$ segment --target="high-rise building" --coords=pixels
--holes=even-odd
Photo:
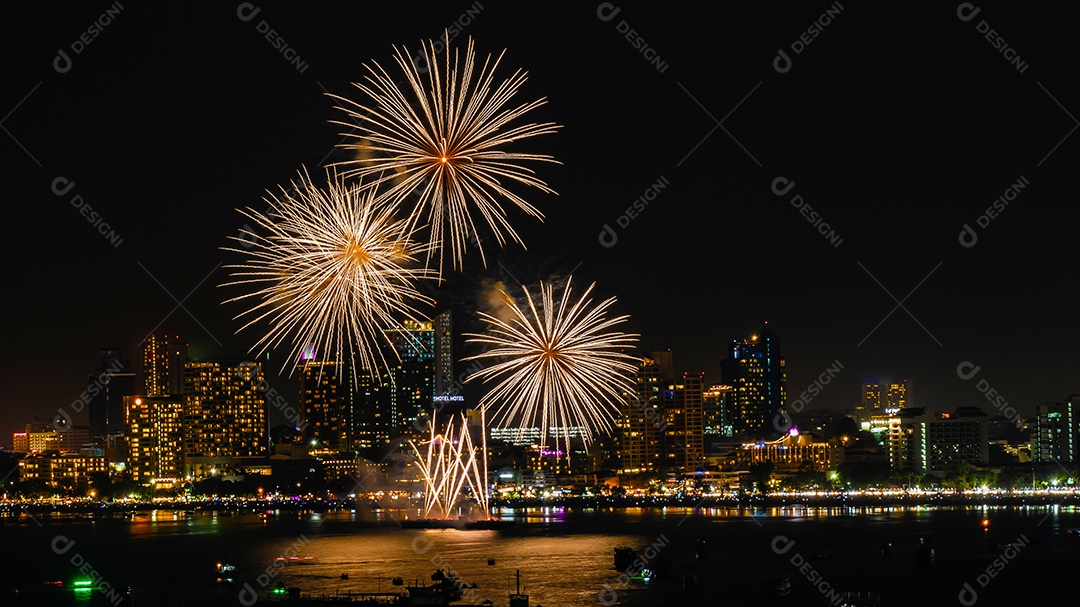
[[[394,408],[395,389],[389,372],[383,371],[380,377],[374,379],[368,371],[362,371],[357,374],[353,388],[352,431],[351,444],[354,451],[380,450],[390,444],[391,435],[397,431],[396,421],[393,414]]]
[[[313,448],[340,451],[349,451],[351,447],[352,395],[352,386],[351,375],[346,368],[334,361],[319,361],[312,359],[301,360],[299,371],[300,385],[300,406],[303,417],[305,441]]]
[[[199,476],[219,458],[262,457],[268,455],[269,435],[266,404],[262,387],[266,384],[262,362],[189,361],[185,363],[184,397],[185,401],[184,422],[184,445],[185,473]]]
[[[635,377],[635,393],[627,397],[616,425],[617,434],[616,445],[620,470],[632,473],[662,470],[692,472],[702,465],[704,458],[704,402],[703,375],[684,373],[681,378],[674,378],[671,351],[651,352],[641,359]]]
[[[732,387],[724,384],[717,384],[709,387],[703,394],[703,406],[704,434],[713,435],[732,436],[733,432],[731,411],[728,407],[729,401],[728,395]]]
[[[392,402],[393,436],[409,436],[415,431],[422,412],[432,410],[435,380],[436,334],[432,321],[407,320],[401,329],[387,331],[386,334],[395,351],[398,362],[393,369],[394,375]]]
[[[670,352],[654,352],[641,358],[635,377],[635,393],[627,396],[617,426],[618,435],[617,440],[620,471],[634,473],[658,470],[663,464],[663,427],[665,423],[664,388],[674,380]]]
[[[1037,462],[1056,462],[1067,464],[1080,463],[1080,401],[1080,395],[1073,394],[1064,402],[1039,405],[1036,411],[1034,432],[1031,437],[1031,447],[1032,459]]]
[[[859,421],[865,421],[874,415],[889,415],[903,408],[914,408],[911,396],[912,379],[908,378],[902,382],[864,383],[861,388],[861,397],[860,404],[857,408]]]
[[[58,432],[58,444],[57,448],[62,452],[77,452],[86,445],[93,442],[91,431],[89,425],[75,425],[67,427],[62,431]]]
[[[669,470],[678,470],[684,472],[693,472],[704,464],[703,385],[703,374],[694,374],[684,373],[681,380],[669,382],[663,394],[664,424],[663,442],[664,448],[664,466]]]
[[[136,482],[145,483],[155,479],[177,479],[183,477],[184,433],[183,427],[185,404],[183,397],[178,396],[168,397],[129,396],[124,398],[126,426],[125,435],[127,459],[125,464]]]
[[[733,431],[737,434],[778,434],[777,421],[786,402],[786,369],[779,339],[765,323],[759,332],[748,339],[733,341],[729,346],[728,357],[722,364],[722,382],[732,387],[729,393]]]
[[[12,451],[18,453],[23,453],[25,454],[30,452],[29,441],[29,437],[27,432],[17,432],[13,434],[12,447]]]
[[[434,395],[451,395],[458,391],[455,381],[453,365],[453,338],[451,312],[448,310],[435,316],[432,322],[434,333],[434,366],[435,378]]]
[[[177,396],[182,394],[184,364],[187,358],[187,344],[181,341],[179,336],[170,336],[162,334],[152,334],[143,343],[143,379],[145,395],[152,398],[168,396]]]
[[[119,348],[106,347],[101,349],[101,366],[97,371],[89,375],[87,393],[90,397],[88,406],[90,431],[93,439],[102,445],[106,444],[109,435],[119,435],[123,432],[124,419],[123,397],[137,394],[136,377],[128,362],[122,358]]]

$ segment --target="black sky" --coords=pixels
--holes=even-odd
[[[7,228],[0,445],[32,415],[47,416],[78,397],[103,345],[118,345],[137,360],[136,344],[155,327],[185,336],[198,356],[242,356],[258,336],[235,333],[237,307],[224,306],[227,255],[220,250],[244,223],[236,207],[263,208],[263,191],[289,181],[299,168],[342,157],[330,92],[361,99],[353,86],[365,61],[390,62],[394,43],[414,48],[482,6],[454,43],[472,35],[481,53],[507,50],[502,75],[520,66],[530,73],[522,98],[549,97],[534,118],[564,125],[560,133],[533,140],[530,151],[553,154],[564,164],[538,167],[559,196],[529,193],[547,220],[513,216],[527,245],[496,253],[485,270],[472,257],[467,272],[451,275],[439,303],[455,305],[459,328],[476,328],[471,312],[484,279],[531,283],[572,272],[576,282],[597,281],[598,296],[616,295],[644,349],[672,349],[677,371],[703,371],[716,382],[727,344],[767,320],[781,338],[789,369],[789,394],[796,395],[836,360],[845,368],[810,407],[850,408],[863,380],[914,378],[918,404],[945,411],[969,403],[993,411],[976,386],[982,378],[1026,416],[1036,406],[1078,392],[1075,171],[1080,151],[1076,24],[1080,6],[1061,2],[1029,8],[981,3],[973,21],[958,19],[957,3],[885,7],[842,1],[842,11],[797,55],[790,46],[834,3],[749,3],[709,6],[649,6],[624,3],[610,22],[599,18],[597,2],[549,8],[472,3],[256,3],[260,11],[250,22],[238,18],[238,3],[136,6],[132,2],[76,55],[71,47],[112,4],[87,2],[70,8],[21,5],[8,15],[0,105]],[[984,229],[975,220],[1021,176],[1031,184]],[[625,229],[616,221],[648,187],[662,178],[671,184]],[[789,202],[798,193],[843,240],[834,248]],[[78,194],[123,238],[115,248],[71,205]],[[257,31],[264,20],[309,66],[301,73]],[[978,31],[984,20],[1028,66],[1022,73]],[[632,27],[667,67],[661,72],[619,31]],[[597,238],[606,222],[618,230],[616,246],[604,248]],[[979,241],[968,249],[957,240],[965,222],[976,228]],[[965,360],[980,366],[978,377],[964,381],[955,370]],[[773,69],[778,48],[794,59],[790,72]],[[783,198],[771,192],[778,176],[796,183]],[[59,49],[73,58],[67,73],[53,68]],[[64,197],[51,192],[60,177],[76,184]]]

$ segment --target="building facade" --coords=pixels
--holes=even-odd
[[[786,366],[779,339],[765,323],[759,332],[744,340],[733,341],[729,346],[727,359],[722,362],[722,382],[732,387],[729,392],[733,431],[736,434],[768,435],[778,433],[774,423],[780,416],[786,401]]]
[[[184,476],[183,460],[184,450],[184,422],[185,402],[182,397],[164,397],[130,396],[124,398],[126,426],[125,430],[126,452],[126,466],[134,481],[145,484],[157,479],[178,479]]]
[[[190,361],[185,363],[184,386],[184,465],[186,474],[193,474],[196,469],[205,471],[214,459],[264,457],[268,455],[269,435],[266,404],[263,394],[265,378],[262,362]]]
[[[1030,439],[1032,459],[1037,462],[1057,462],[1071,464],[1080,461],[1080,455],[1077,451],[1080,447],[1080,395],[1073,394],[1065,402],[1044,404],[1037,407],[1033,432]]]

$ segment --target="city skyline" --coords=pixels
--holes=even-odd
[[[550,12],[464,3],[410,16],[391,6],[327,19],[327,8],[262,7],[255,16],[225,5],[198,17],[206,28],[198,45],[184,44],[184,21],[162,23],[153,13],[124,8],[84,44],[79,38],[105,9],[82,7],[47,17],[30,6],[21,21],[38,34],[29,41],[5,41],[5,51],[28,60],[12,67],[2,104],[13,196],[29,224],[48,228],[16,230],[3,244],[12,266],[11,321],[5,324],[3,436],[78,399],[105,346],[116,346],[137,366],[137,345],[147,333],[180,334],[198,358],[246,358],[254,339],[237,332],[236,307],[223,306],[224,246],[245,224],[236,207],[260,207],[264,194],[299,169],[344,158],[328,92],[347,95],[366,60],[390,61],[394,43],[413,47],[446,31],[455,47],[471,36],[482,54],[508,47],[507,58],[530,72],[522,95],[550,99],[537,115],[565,126],[537,146],[565,163],[544,172],[559,196],[535,195],[546,221],[516,216],[526,248],[493,249],[486,269],[473,254],[431,295],[455,312],[455,330],[474,331],[491,283],[530,285],[568,274],[596,283],[599,296],[615,296],[644,352],[671,349],[677,370],[705,374],[705,383],[718,383],[726,343],[748,337],[766,319],[784,339],[789,402],[808,389],[837,360],[843,368],[807,407],[854,408],[861,383],[914,378],[920,406],[943,411],[970,404],[994,411],[980,384],[994,390],[1025,417],[1078,391],[1078,354],[1069,342],[1079,326],[1066,287],[1077,266],[1068,244],[1073,208],[1046,212],[1068,194],[1068,168],[1078,153],[1072,133],[1080,92],[1060,74],[1077,41],[1007,27],[1019,9],[986,7],[976,20],[966,22],[954,7],[918,8],[888,17],[893,31],[923,31],[918,48],[902,39],[875,39],[873,18],[845,8],[807,44],[796,43],[827,7],[801,7],[775,15],[755,7],[699,8],[692,19],[655,8],[600,4]],[[1025,65],[1010,64],[975,28],[981,19],[999,28]],[[144,128],[168,115],[184,127],[150,136]],[[1040,23],[1043,32],[1061,31],[1074,8],[1062,7],[1063,16]],[[349,22],[372,20],[390,25],[354,37]],[[279,33],[292,58],[264,37],[263,24]],[[525,18],[537,26],[508,37],[504,27]],[[161,34],[148,42],[142,34],[151,23]],[[633,27],[645,47],[625,38]],[[557,45],[554,31],[576,44]]]

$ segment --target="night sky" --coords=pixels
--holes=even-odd
[[[850,408],[863,381],[914,378],[916,404],[945,412],[969,404],[995,412],[978,388],[982,379],[1023,414],[1079,391],[1075,171],[1080,153],[1077,4],[1056,3],[1034,9],[980,3],[972,20],[958,18],[958,3],[882,7],[853,2],[672,7],[578,3],[558,9],[496,6],[494,2],[277,4],[246,5],[138,6],[124,1],[120,14],[96,33],[88,31],[112,4],[93,2],[65,9],[26,2],[8,9],[0,106],[6,208],[3,349],[0,445],[34,415],[46,418],[79,396],[103,346],[118,345],[137,363],[139,342],[154,328],[184,336],[196,357],[243,356],[258,338],[231,318],[243,308],[225,305],[226,264],[240,259],[221,250],[245,223],[237,207],[265,208],[264,191],[346,155],[329,92],[363,100],[351,83],[362,77],[362,63],[377,60],[389,67],[395,43],[413,49],[449,28],[461,29],[452,46],[472,35],[481,54],[508,49],[499,74],[529,70],[520,101],[549,98],[531,119],[563,124],[559,133],[530,140],[527,151],[554,155],[562,164],[536,167],[559,196],[523,191],[547,216],[542,223],[519,212],[510,215],[528,247],[490,248],[487,269],[474,251],[434,296],[454,311],[458,330],[477,330],[474,312],[489,282],[532,284],[573,273],[575,283],[597,282],[597,297],[618,296],[617,312],[632,315],[626,330],[641,334],[641,350],[672,349],[676,371],[703,371],[715,383],[729,341],[748,337],[766,319],[783,343],[792,399],[837,360],[844,368],[807,408]],[[978,218],[1017,182],[1027,185],[984,227]],[[633,220],[619,219],[657,181],[667,184]],[[110,242],[71,201],[91,206],[117,235]],[[301,71],[261,32],[271,28],[306,66]],[[967,360],[980,368],[971,380],[958,377],[957,366]],[[977,234],[973,247],[959,242],[965,223]],[[605,223],[616,232],[614,247],[600,244]]]

